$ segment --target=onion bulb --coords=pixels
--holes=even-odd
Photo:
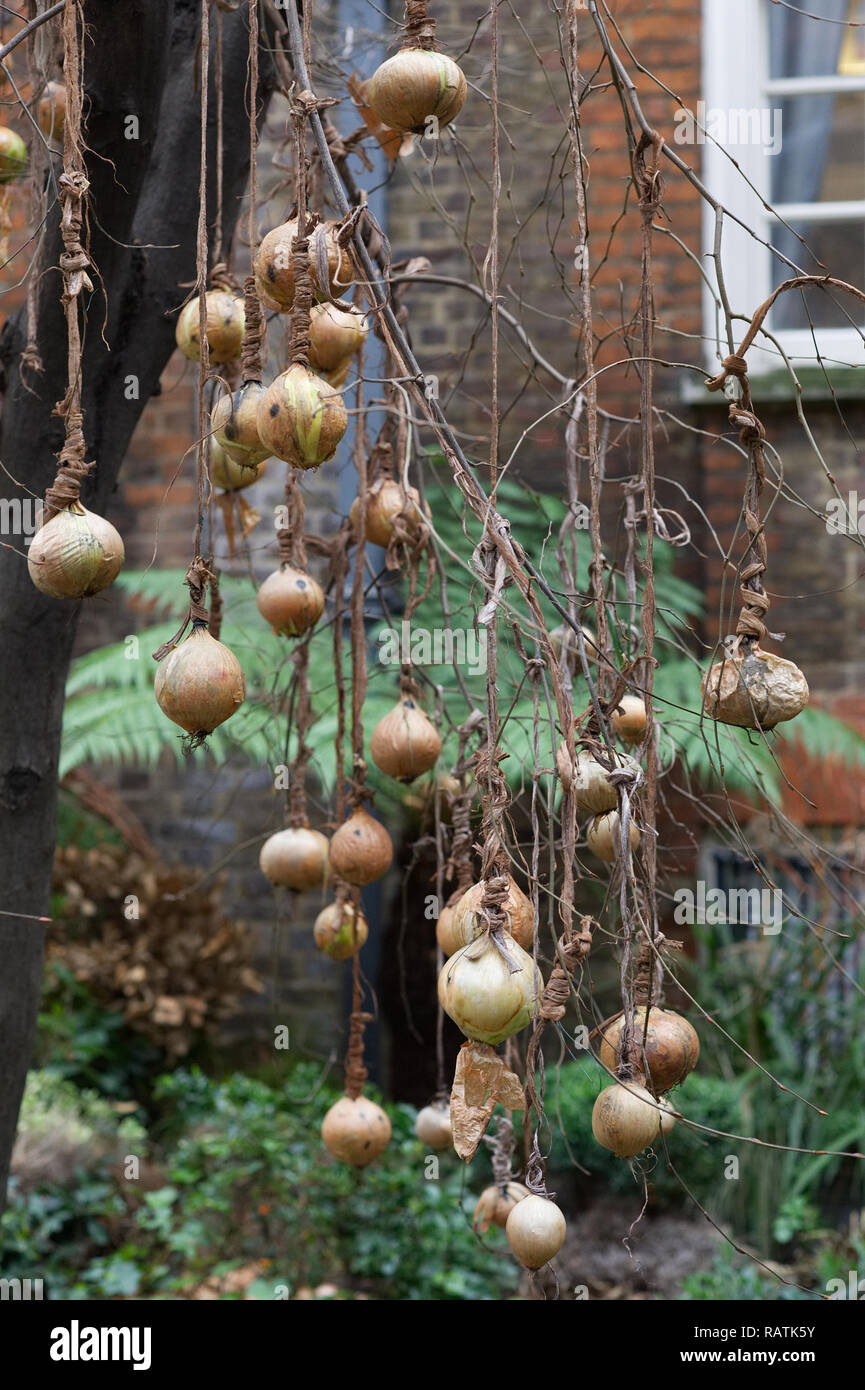
[[[665,1098],[661,1098],[658,1103],[660,1108],[658,1119],[660,1134],[664,1136],[670,1133],[675,1126],[676,1122],[676,1118],[673,1112],[673,1107],[669,1100]]]
[[[594,817],[587,830],[587,843],[589,848],[597,857],[606,862],[613,863],[619,858],[621,840],[620,819],[618,811],[613,811]],[[636,851],[640,842],[640,833],[632,819],[629,826],[629,839],[631,851]]]
[[[269,457],[269,451],[262,445],[257,428],[257,408],[264,391],[263,385],[257,381],[248,381],[231,395],[223,395],[217,401],[211,415],[212,438],[230,460],[249,469],[255,468]]]
[[[310,337],[309,364],[317,372],[335,372],[347,365],[350,359],[367,340],[369,329],[365,315],[330,303],[324,303],[313,306],[310,317]]]
[[[560,625],[550,630],[550,643],[558,660],[573,668],[578,674],[582,673],[577,635],[569,625]],[[594,630],[587,625],[580,625],[583,636],[587,665],[598,661],[597,639]]]
[[[37,118],[40,129],[48,142],[62,143],[66,116],[66,89],[64,84],[50,80],[46,86],[38,103]]]
[[[260,244],[254,260],[254,274],[259,295],[282,311],[291,311],[294,299],[294,272],[292,254],[292,244],[298,233],[297,219],[291,219],[266,234]],[[337,241],[337,225],[331,221],[316,225],[309,238],[309,269],[314,293],[321,298],[322,290],[318,282],[318,246],[323,238],[326,249],[329,279],[328,292],[337,298],[353,281],[353,273],[350,257]]]
[[[618,1082],[603,1089],[596,1099],[592,1114],[592,1129],[596,1141],[618,1157],[631,1157],[641,1152],[658,1137],[660,1130],[658,1111],[648,1091],[636,1081]]]
[[[514,1206],[506,1222],[506,1236],[513,1252],[525,1267],[536,1270],[554,1258],[564,1243],[567,1229],[565,1219],[559,1207],[547,1197],[531,1194]]]
[[[332,837],[330,848],[330,864],[334,873],[352,886],[364,886],[383,877],[389,868],[393,858],[393,846],[391,838],[385,827],[361,807],[355,810]]]
[[[244,334],[245,316],[243,301],[228,291],[220,290],[211,290],[206,292],[206,330],[210,361],[217,364],[239,358]],[[199,300],[197,296],[184,306],[179,316],[176,329],[176,344],[187,360],[200,361],[200,321]]]
[[[325,908],[316,918],[313,930],[315,945],[333,960],[341,961],[350,958],[363,946],[368,938],[368,924],[362,913],[356,912],[352,902],[344,902],[341,908],[335,903]],[[355,917],[357,922],[355,931]]]
[[[564,788],[573,790],[578,815],[597,815],[616,809],[618,799],[615,785],[606,769],[587,749],[578,749],[573,764],[569,756],[564,740],[557,751],[556,760],[557,768]],[[612,750],[605,750],[615,769],[627,769],[635,773],[639,770],[639,764],[629,755]]]
[[[327,1111],[322,1126],[322,1136],[325,1146],[334,1157],[355,1167],[362,1168],[374,1161],[386,1148],[391,1136],[391,1126],[388,1116],[380,1106],[363,1096],[354,1099],[344,1096]]]
[[[348,417],[342,397],[304,365],[296,363],[280,374],[263,393],[257,408],[256,423],[262,446],[279,458],[301,469],[315,468],[332,457],[347,428]]]
[[[698,1063],[700,1050],[699,1037],[690,1022],[675,1012],[653,1006],[649,1011],[648,1030],[645,1029],[646,1008],[637,1005],[632,1032],[631,1063],[641,1072],[646,1072],[648,1081],[655,1093],[661,1094],[681,1083]],[[602,1064],[610,1071],[616,1072],[620,1061],[621,1038],[624,1027],[624,1017],[620,1016],[604,1027],[599,1055]]]
[[[275,833],[267,839],[261,849],[259,863],[262,872],[272,885],[299,891],[322,886],[327,878],[329,844],[327,838],[320,832],[307,827],[289,827]]]
[[[77,501],[59,512],[43,525],[32,538],[28,553],[28,570],[35,586],[42,592],[52,597],[78,599],[93,595],[109,586],[117,576],[125,558],[123,542],[115,527],[104,518],[87,510]]]
[[[644,701],[639,696],[623,695],[611,715],[611,721],[617,735],[628,745],[637,745],[644,740],[647,724],[647,714]]]
[[[441,750],[441,739],[433,724],[411,696],[404,696],[377,724],[370,738],[370,753],[373,761],[380,770],[400,782],[411,782],[434,766]]]
[[[399,518],[410,540],[420,539],[425,525],[420,510],[420,495],[414,487],[403,488],[401,484],[388,478],[374,484],[368,493],[364,531],[366,542],[387,548],[393,536],[395,523]],[[356,533],[360,524],[360,498],[353,502],[349,516]]]
[[[211,636],[204,623],[195,623],[190,634],[162,660],[158,667],[154,684],[154,691],[158,704],[167,717],[191,734],[208,734],[234,714],[245,698],[245,679],[239,662],[229,648]]]
[[[467,1037],[494,1045],[520,1030],[532,1019],[542,986],[541,976],[532,959],[509,934],[503,933],[501,938],[512,964],[518,967],[513,974],[490,937],[482,937],[464,946],[445,963],[438,980],[438,997],[442,1007]]]
[[[492,1223],[504,1230],[509,1216],[515,1205],[530,1195],[528,1189],[521,1184],[511,1181],[500,1185],[492,1185],[484,1189],[476,1205],[473,1217],[473,1229],[480,1235],[484,1235]]]
[[[484,925],[478,915],[484,895],[485,885],[482,880],[467,890],[451,910],[445,908],[440,915],[437,926],[437,941],[446,955],[450,956],[483,933]],[[506,917],[506,930],[524,950],[530,948],[534,937],[534,911],[532,903],[519,887],[513,878],[509,876],[508,896],[503,906]]]
[[[447,1101],[436,1101],[419,1111],[414,1128],[416,1137],[426,1146],[434,1151],[442,1151],[452,1147],[453,1139],[450,1117],[450,1109]]]
[[[229,458],[219,444],[212,438],[210,452],[210,468],[213,485],[227,492],[237,492],[249,486],[260,478],[266,469],[266,462],[262,462],[253,467],[245,466]]]
[[[24,175],[27,169],[27,148],[25,142],[19,134],[6,126],[0,126],[0,184],[5,184]]]
[[[368,103],[382,124],[394,130],[422,134],[427,131],[429,119],[433,116],[439,126],[445,126],[457,116],[465,100],[467,89],[465,77],[456,63],[443,53],[419,48],[405,48],[379,66],[369,83],[367,91]]]
[[[809,689],[804,675],[795,664],[773,653],[762,650],[757,644],[746,650],[739,643],[734,654],[715,664],[703,678],[702,687],[706,711],[711,717],[723,723],[746,728],[768,730],[777,724],[794,718],[809,703]]]
[[[300,635],[316,624],[324,609],[325,597],[322,588],[310,575],[286,563],[266,578],[258,590],[257,605],[261,615],[270,623],[274,634],[292,637]]]

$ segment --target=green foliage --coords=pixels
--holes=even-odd
[[[715,1259],[710,1268],[685,1277],[682,1282],[681,1300],[716,1301],[812,1301],[814,1297],[798,1288],[787,1285],[734,1251],[731,1247],[725,1246]]]
[[[140,1095],[148,1080],[164,1062],[163,1052],[127,1026],[122,1013],[107,1009],[94,1000],[89,989],[59,962],[53,961],[46,967],[42,1006],[38,1023],[36,1064],[77,1085],[89,1087],[110,1098],[124,1100]]]

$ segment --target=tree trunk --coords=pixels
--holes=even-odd
[[[200,122],[198,0],[85,0],[85,103],[91,256],[99,272],[88,307],[83,359],[83,403],[87,458],[97,463],[82,487],[83,504],[109,517],[119,469],[144,405],[159,389],[159,377],[174,348],[176,309],[188,291],[177,287],[194,280],[198,201]],[[0,1208],[3,1204],[18,1111],[32,1048],[41,988],[44,930],[32,919],[48,912],[56,831],[57,770],[65,683],[80,605],[46,598],[34,588],[26,568],[24,539],[12,536],[0,551],[0,1003]],[[27,335],[23,312],[5,325],[0,342],[4,407],[0,424],[0,500],[42,495],[53,477],[63,438],[62,422],[51,412],[66,390],[66,335],[59,294],[57,206],[52,207],[40,264],[39,343],[45,372],[23,384],[17,368]],[[248,175],[247,13],[224,14],[224,246],[229,246]],[[261,57],[261,110],[274,87],[276,77],[263,45]],[[208,168],[216,174],[215,95],[211,81]],[[129,400],[124,385],[131,375],[139,381],[139,399]],[[215,209],[215,177],[207,205]]]

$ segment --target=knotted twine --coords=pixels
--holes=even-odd
[[[428,16],[426,0],[406,0],[404,13],[403,36],[400,46],[405,49],[421,49],[427,51],[437,51],[438,47],[435,37],[436,21]]]

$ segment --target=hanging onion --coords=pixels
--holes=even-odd
[[[38,124],[47,141],[57,143],[62,143],[66,116],[66,89],[64,84],[50,81],[46,86],[39,101],[37,113]]]
[[[332,837],[330,848],[330,864],[334,873],[352,886],[364,886],[383,877],[389,868],[393,858],[393,846],[391,838],[384,826],[361,807],[355,810]]]
[[[308,827],[289,827],[275,833],[267,839],[261,849],[259,861],[261,870],[272,885],[299,891],[322,886],[327,879],[329,842],[323,834]]]
[[[490,1186],[484,1189],[476,1205],[473,1217],[473,1229],[480,1235],[484,1235],[492,1223],[504,1230],[510,1214],[516,1204],[530,1195],[528,1189],[517,1182],[510,1181],[501,1185]]]
[[[446,956],[451,956],[482,933],[485,925],[478,915],[485,892],[485,885],[482,881],[470,887],[451,910],[444,908],[437,923],[437,939]],[[532,946],[534,936],[534,909],[531,901],[519,887],[513,878],[509,876],[508,896],[503,906],[506,917],[506,930],[524,950]]]
[[[257,430],[263,447],[279,458],[301,469],[315,468],[332,457],[347,428],[348,417],[342,397],[304,365],[295,362],[265,390],[259,402],[256,417]]]
[[[639,697],[632,695],[623,695],[611,715],[611,721],[617,735],[628,745],[636,745],[644,740],[647,724],[647,713],[644,701]]]
[[[638,1081],[618,1082],[603,1089],[595,1101],[592,1114],[592,1131],[598,1143],[619,1157],[631,1157],[641,1152],[659,1136],[660,1124],[658,1111],[648,1091]]]
[[[290,219],[265,235],[260,244],[254,260],[254,273],[259,296],[284,312],[292,309],[294,298],[294,271],[292,257],[292,244],[298,233],[297,219]],[[309,238],[309,263],[313,292],[322,297],[322,289],[318,277],[319,249],[322,243],[326,249],[329,280],[328,290],[336,299],[352,283],[353,274],[350,256],[339,244],[337,237],[338,227],[333,221],[317,224]]]
[[[6,184],[24,175],[27,169],[27,146],[19,134],[8,127],[0,126],[0,184]]]
[[[450,1117],[450,1109],[447,1101],[436,1101],[419,1111],[414,1128],[416,1137],[426,1146],[434,1151],[442,1151],[452,1147],[453,1139]]]
[[[257,429],[257,409],[264,392],[264,386],[258,381],[248,381],[231,395],[223,395],[217,401],[211,415],[212,439],[230,460],[249,469],[254,469],[269,457],[269,451],[262,445]]]
[[[676,1118],[673,1112],[673,1107],[669,1100],[665,1098],[661,1098],[658,1103],[660,1108],[659,1117],[659,1127],[661,1135],[665,1136],[670,1133],[675,1126],[676,1122]]]
[[[229,648],[211,636],[204,624],[196,622],[188,636],[159,664],[154,684],[155,696],[162,711],[174,722],[191,734],[209,734],[234,714],[245,698],[245,679],[239,662]]]
[[[394,527],[398,517],[409,540],[416,541],[423,533],[426,524],[420,511],[420,495],[414,487],[403,488],[401,484],[389,478],[374,484],[368,493],[364,533],[368,543],[387,548],[394,533]],[[356,498],[350,509],[350,521],[356,533],[360,527],[360,499]]]
[[[261,462],[253,467],[244,466],[229,458],[219,444],[211,439],[210,456],[210,466],[211,476],[214,486],[229,492],[239,491],[249,486],[260,478],[266,470],[266,462]]]
[[[646,1010],[644,1006],[638,1006],[635,1012],[630,1060],[640,1072],[647,1071],[648,1081],[654,1092],[661,1094],[681,1083],[698,1063],[700,1050],[699,1037],[690,1022],[675,1012],[653,1006],[649,1011],[649,1029],[645,1030]],[[609,1071],[616,1071],[620,1061],[621,1038],[624,1027],[624,1016],[620,1016],[604,1027],[599,1055],[602,1063]]]
[[[440,127],[446,125],[457,116],[465,100],[467,89],[465,77],[456,63],[444,54],[420,48],[408,48],[402,50],[379,66],[368,85],[367,98],[370,106],[382,124],[394,130],[422,134],[427,130],[430,118],[434,117]]]
[[[362,913],[356,912],[353,903],[345,902],[341,907],[335,903],[325,908],[316,918],[313,931],[316,946],[333,960],[341,961],[350,958],[363,946],[368,938],[368,924]],[[355,917],[357,923],[355,931]]]
[[[620,817],[618,811],[612,811],[603,815],[596,816],[590,823],[587,830],[587,842],[590,849],[597,857],[606,862],[613,863],[619,858],[621,842]],[[636,851],[640,842],[640,833],[632,819],[629,825],[629,839],[631,851]]]
[[[322,1137],[326,1147],[335,1158],[361,1169],[375,1160],[387,1146],[391,1136],[391,1125],[388,1117],[382,1108],[364,1096],[354,1099],[344,1096],[327,1111],[322,1126]]]
[[[569,625],[560,625],[550,630],[550,642],[554,652],[560,662],[564,662],[578,674],[582,674],[582,667],[579,655],[579,647],[577,635]],[[598,657],[597,640],[594,630],[587,625],[581,625],[581,631],[583,635],[587,664],[595,663]]]
[[[232,361],[240,356],[245,324],[245,315],[243,301],[228,291],[220,290],[211,290],[206,292],[206,330],[210,362],[217,364]],[[176,344],[187,360],[200,361],[200,322],[199,299],[196,295],[182,310],[179,316],[176,329]]]
[[[567,1231],[565,1219],[559,1207],[549,1198],[531,1194],[514,1206],[507,1219],[505,1230],[507,1238],[513,1252],[526,1268],[537,1270],[554,1258],[563,1245]]]
[[[566,744],[563,740],[556,754],[556,765],[565,790],[573,789],[577,813],[582,816],[602,814],[617,808],[617,789],[603,765],[586,749],[578,749],[572,765]],[[636,774],[639,770],[639,764],[629,755],[613,750],[604,750],[614,769],[626,769]]]
[[[738,643],[733,654],[716,663],[703,678],[702,687],[706,711],[712,717],[723,723],[746,728],[768,730],[777,724],[794,718],[809,703],[809,689],[804,675],[795,664],[756,645],[746,648]]]
[[[274,634],[294,637],[308,631],[321,617],[325,604],[324,592],[315,579],[305,572],[286,563],[265,579],[258,591],[257,604],[260,613],[270,623]]]
[[[542,985],[541,976],[532,959],[508,933],[502,933],[502,939],[511,963],[518,968],[512,973],[499,950],[489,937],[482,937],[462,948],[445,963],[438,980],[438,997],[443,1009],[467,1037],[494,1045],[520,1030],[531,1020]]]
[[[119,573],[125,558],[123,542],[115,527],[104,518],[87,510],[77,501],[59,512],[43,525],[32,538],[28,553],[28,570],[35,586],[42,592],[52,597],[78,599],[94,595],[109,586]]]
[[[310,316],[310,335],[309,364],[317,372],[336,372],[347,366],[352,357],[367,340],[369,329],[366,316],[356,311],[345,309],[331,303],[324,303],[313,306]]]
[[[400,782],[411,782],[434,766],[441,750],[441,739],[434,725],[412,697],[406,695],[378,723],[370,738],[370,753],[373,761],[380,770]]]

